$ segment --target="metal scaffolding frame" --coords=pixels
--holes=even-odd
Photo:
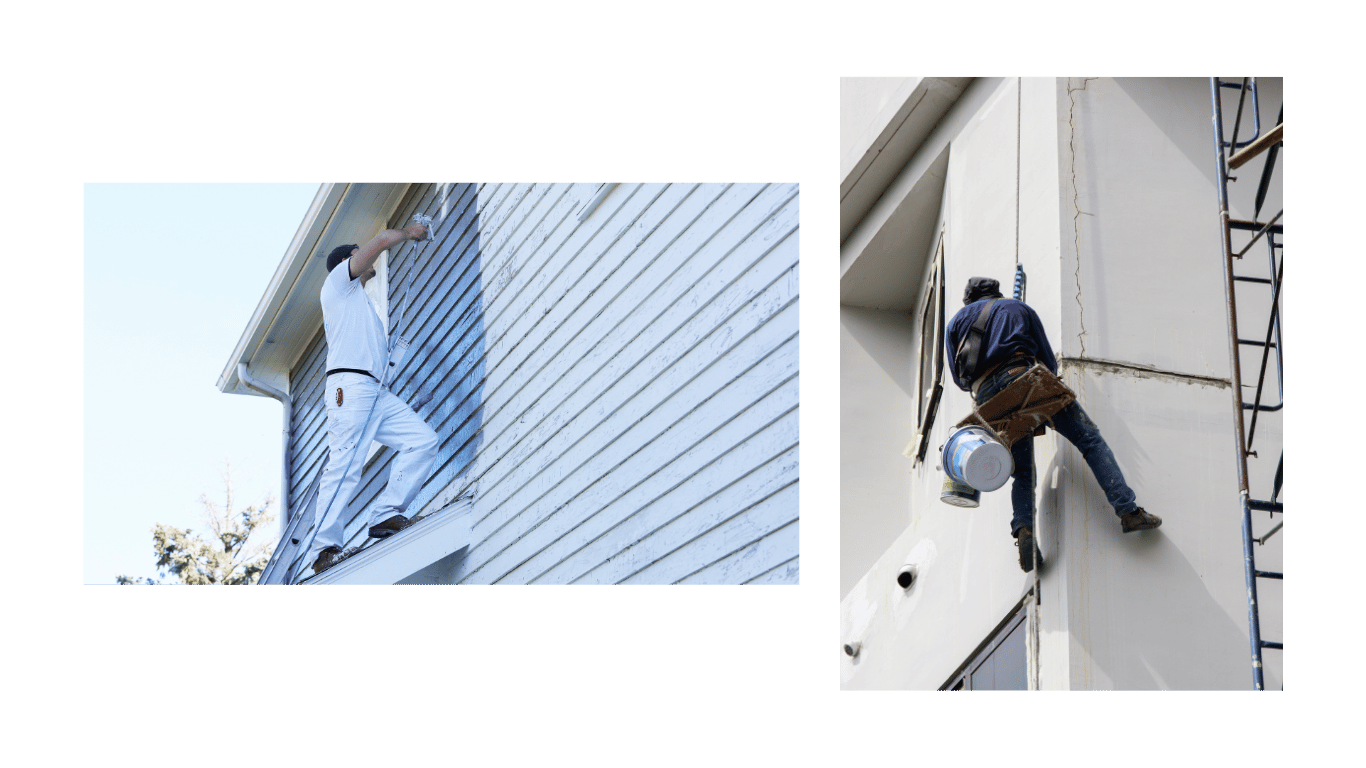
[[[1258,413],[1283,409],[1283,391],[1280,295],[1283,276],[1283,255],[1279,255],[1283,226],[1279,223],[1283,210],[1264,223],[1258,221],[1282,143],[1283,108],[1275,126],[1264,133],[1261,126],[1256,77],[1231,82],[1211,77],[1211,92],[1217,167],[1218,198],[1224,255],[1224,270],[1239,493],[1241,510],[1245,582],[1247,587],[1250,642],[1254,689],[1263,690],[1262,649],[1283,650],[1282,643],[1262,640],[1257,593],[1257,579],[1283,579],[1282,573],[1262,571],[1256,568],[1253,543],[1262,544],[1283,527],[1280,521],[1260,539],[1252,536],[1251,514],[1254,509],[1275,515],[1284,512],[1279,498],[1282,490],[1283,447],[1269,500],[1251,498],[1246,457],[1257,455],[1253,449]],[[1238,334],[1236,304],[1237,283],[1265,284],[1271,287],[1271,302],[1265,337],[1261,340],[1241,339]],[[1228,184],[1236,180],[1230,172],[1264,155],[1252,221],[1233,220],[1229,215]],[[1262,347],[1261,361],[1255,397],[1251,403],[1243,401],[1240,349],[1243,345]],[[1263,243],[1270,259],[1269,278],[1239,276],[1234,273],[1234,259],[1241,259],[1256,243]],[[1239,101],[1231,136],[1226,140],[1221,93],[1224,89],[1238,89]],[[1274,405],[1262,405],[1267,366],[1274,349],[1280,402]],[[1244,108],[1250,95],[1254,135],[1243,142],[1238,139]],[[1239,252],[1233,250],[1233,230],[1255,233]],[[1251,414],[1250,425],[1245,426],[1245,416]]]

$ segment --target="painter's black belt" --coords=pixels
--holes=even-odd
[[[358,373],[369,377],[378,382],[379,380],[368,371],[357,369],[339,368],[325,371],[325,376],[329,376],[338,373]]]

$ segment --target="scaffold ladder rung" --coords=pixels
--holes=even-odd
[[[1279,224],[1272,224],[1269,228],[1265,222],[1252,221],[1239,219],[1230,219],[1229,224],[1230,228],[1243,231],[1251,231],[1256,232],[1266,227],[1271,234],[1282,235],[1284,227]]]

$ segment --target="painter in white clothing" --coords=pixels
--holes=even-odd
[[[382,252],[405,241],[426,239],[428,227],[416,222],[406,228],[383,230],[363,246],[343,245],[333,250],[327,260],[328,275],[320,295],[328,351],[324,392],[330,448],[329,459],[319,484],[315,535],[305,562],[312,562],[315,574],[323,571],[340,559],[345,526],[342,515],[357,488],[369,445],[373,440],[397,450],[387,485],[371,507],[368,535],[375,538],[389,537],[412,523],[404,514],[431,471],[437,455],[438,435],[407,405],[382,385],[388,365],[387,342],[384,327],[364,292],[364,285],[376,275],[374,264]]]

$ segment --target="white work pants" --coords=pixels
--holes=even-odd
[[[378,442],[396,450],[387,485],[372,505],[366,528],[406,511],[432,470],[437,454],[438,438],[435,432],[405,403],[369,376],[353,373],[336,373],[326,377],[324,393],[330,448],[329,460],[320,482],[315,511],[318,528],[303,567],[310,568],[320,552],[327,547],[343,547],[346,523],[343,513],[356,491],[371,442]]]

